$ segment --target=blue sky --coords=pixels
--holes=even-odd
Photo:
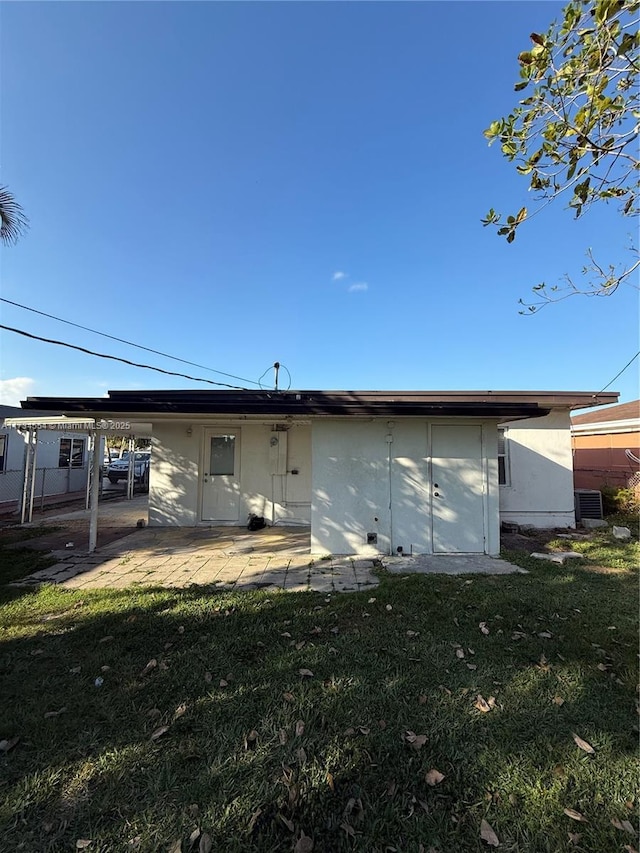
[[[578,277],[588,246],[605,262],[623,260],[633,223],[622,220],[612,205],[577,221],[559,206],[529,223],[510,246],[479,223],[490,206],[509,213],[530,202],[526,183],[483,137],[482,130],[516,104],[517,57],[532,30],[544,30],[563,7],[557,2],[234,3],[4,3],[1,10],[1,182],[10,186],[30,217],[31,229],[18,245],[2,250],[2,295],[8,299],[254,382],[277,359],[290,370],[294,388],[363,389],[523,389],[600,390],[638,350],[638,292],[628,287],[609,299],[572,298],[530,317],[519,317],[517,301],[542,279],[554,284],[565,272]],[[28,395],[95,396],[117,388],[183,388],[208,386],[111,362],[2,332],[0,377],[6,403]],[[1,322],[32,333],[213,380],[229,381],[3,304]],[[623,401],[638,397],[637,361],[613,386]]]

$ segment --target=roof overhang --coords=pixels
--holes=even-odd
[[[110,418],[116,422],[125,417],[131,420],[148,421],[184,417],[213,416],[234,416],[244,418],[279,418],[367,417],[456,417],[493,418],[503,421],[541,417],[555,408],[570,410],[617,402],[618,393],[507,391],[257,391],[186,391],[154,390],[150,391],[110,391],[108,397],[94,398],[60,398],[32,397],[21,403],[24,409],[62,411],[69,417]]]

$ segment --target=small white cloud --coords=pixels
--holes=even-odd
[[[20,401],[26,398],[32,390],[35,383],[34,379],[26,377],[16,377],[11,379],[0,380],[0,403],[4,405],[19,407]]]
[[[348,277],[348,274],[342,271],[335,271],[332,277],[333,282],[334,281],[338,281],[347,277]]]
[[[355,283],[349,286],[348,292],[363,292],[368,290],[368,283],[364,282],[358,282],[360,283]]]

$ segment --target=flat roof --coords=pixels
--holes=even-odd
[[[512,419],[544,416],[553,408],[577,409],[616,403],[620,394],[616,392],[527,391],[403,391],[289,390],[285,391],[249,390],[230,391],[226,390],[113,390],[106,397],[92,398],[30,397],[21,403],[24,410],[57,411],[71,416],[80,414],[147,415],[183,415],[304,416],[462,416]]]

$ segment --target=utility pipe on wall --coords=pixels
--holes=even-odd
[[[393,556],[393,525],[392,484],[392,449],[393,437],[392,433],[388,433],[385,437],[388,447],[388,484],[389,528],[389,555]]]

